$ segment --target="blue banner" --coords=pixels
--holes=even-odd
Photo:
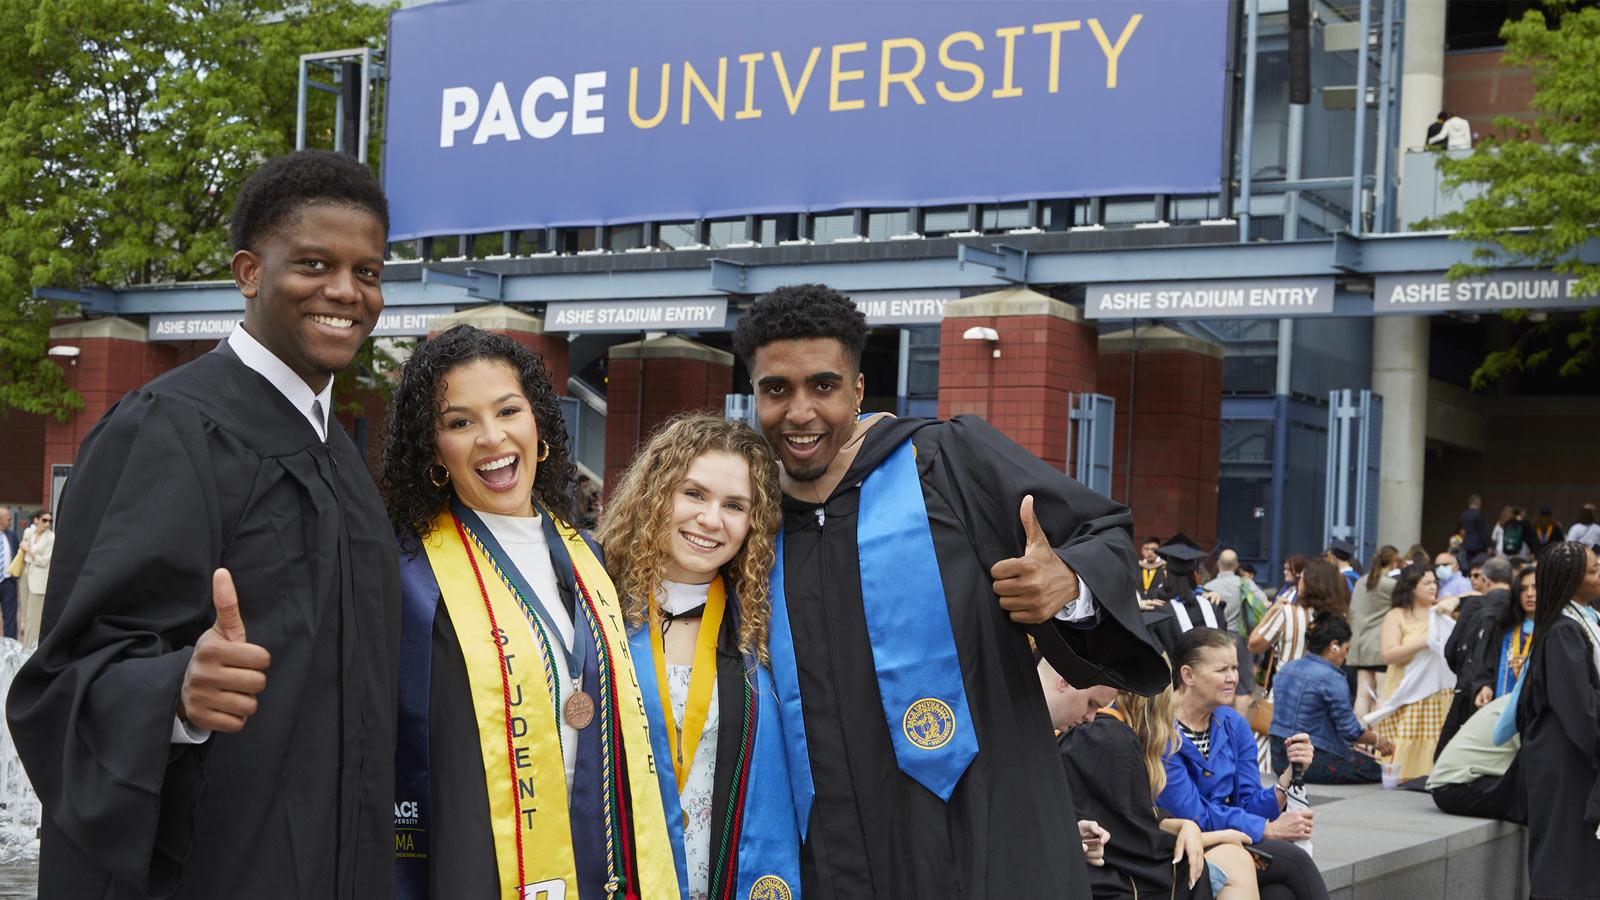
[[[872,207],[902,207],[1127,194],[1215,193],[1220,181],[1228,0],[1123,0],[852,2],[654,2],[476,0],[414,7],[392,14],[384,171],[396,240],[432,235]]]

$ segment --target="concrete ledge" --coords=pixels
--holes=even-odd
[[[491,305],[461,310],[449,315],[435,318],[429,329],[435,333],[440,333],[458,325],[467,324],[485,331],[512,332],[539,335],[544,333],[543,321],[539,318],[508,306],[500,305]]]
[[[1337,788],[1312,785],[1310,789],[1315,813],[1314,856],[1333,900],[1364,898],[1404,898],[1408,900],[1490,900],[1526,896],[1525,829],[1505,822],[1447,815],[1436,809],[1429,794],[1409,791],[1385,791],[1376,786]]]
[[[662,358],[695,360],[732,367],[734,354],[673,335],[653,339],[631,342],[612,346],[608,351],[611,359],[651,359]]]
[[[1083,318],[1080,310],[1067,303],[1026,288],[1010,288],[947,302],[943,314],[944,318],[1034,316],[1049,316],[1072,322],[1081,322]]]
[[[99,338],[105,338],[144,342],[148,342],[148,327],[120,317],[105,317],[69,323],[52,327],[49,331],[49,338],[53,340],[65,340]]]
[[[1100,353],[1138,352],[1169,352],[1178,351],[1194,353],[1220,359],[1225,355],[1221,345],[1203,340],[1162,325],[1153,325],[1119,331],[1100,335],[1097,347]]]

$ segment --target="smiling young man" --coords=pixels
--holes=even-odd
[[[364,165],[332,153],[306,151],[268,161],[242,188],[231,222],[232,272],[245,301],[245,320],[217,349],[128,395],[100,421],[80,449],[62,513],[41,645],[18,675],[8,700],[8,718],[27,772],[44,805],[39,894],[47,897],[360,898],[392,895],[394,718],[398,645],[398,574],[391,529],[362,458],[347,434],[330,419],[332,374],[349,364],[383,308],[380,280],[388,223],[386,198]]]
[[[803,892],[808,898],[1088,896],[1078,845],[1059,839],[1076,827],[1067,782],[1057,757],[1027,635],[1070,683],[1157,692],[1167,683],[1166,669],[1139,620],[1129,511],[1058,472],[975,417],[939,421],[858,415],[865,384],[858,363],[868,335],[865,319],[847,297],[820,284],[781,288],[757,300],[736,329],[735,346],[750,370],[761,429],[781,459],[784,517],[772,595],[771,655],[805,839],[801,857]]]

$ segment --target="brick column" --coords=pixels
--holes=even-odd
[[[1113,496],[1128,503],[1134,513],[1136,534],[1168,537],[1181,530],[1205,546],[1216,539],[1220,438],[1222,347],[1161,326],[1143,326],[1102,336],[1099,342],[1099,391],[1115,398],[1116,406]],[[1129,414],[1133,415],[1131,445],[1132,489],[1129,493]]]
[[[568,370],[568,342],[565,335],[549,335],[545,333],[542,319],[508,306],[492,305],[461,310],[451,315],[438,317],[432,321],[429,337],[435,337],[444,331],[461,324],[471,325],[482,330],[504,335],[541,355],[548,370],[557,393],[564,396],[567,392]]]
[[[106,412],[129,392],[143,385],[174,366],[177,357],[171,347],[148,341],[147,327],[118,317],[109,317],[55,326],[49,332],[49,348],[76,348],[77,356],[51,356],[63,369],[66,383],[83,397],[85,407],[64,422],[46,418],[44,440],[45,450],[41,473],[43,504],[50,505],[50,467],[55,464],[71,464],[82,441]]]
[[[727,394],[732,391],[733,354],[678,337],[668,336],[612,346],[608,352],[607,407],[604,481],[608,492],[616,483],[615,479],[629,466],[637,449],[656,427],[676,413],[707,409],[721,414]]]
[[[1080,311],[1065,302],[1020,287],[947,302],[941,327],[939,413],[941,419],[963,414],[977,414],[1058,470],[1066,467],[1071,392],[1095,392],[1097,383],[1096,328],[1083,322]],[[964,339],[963,334],[975,327],[993,328],[999,341]]]

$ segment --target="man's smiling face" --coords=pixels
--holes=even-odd
[[[760,347],[753,353],[751,373],[761,431],[777,453],[789,477],[799,482],[820,478],[853,433],[865,382],[844,344],[834,338],[806,338],[773,341]]]

